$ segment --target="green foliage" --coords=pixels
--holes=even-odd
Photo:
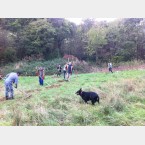
[[[36,74],[36,68],[41,66],[45,68],[45,74],[48,75],[53,75],[57,73],[57,67],[59,63],[63,69],[63,67],[65,63],[66,64],[67,61],[65,59],[57,58],[55,59],[46,61],[42,60],[44,61],[28,61],[26,60],[15,63],[10,63],[1,67],[1,71],[3,75],[5,75],[9,73],[10,72],[15,71],[13,72],[20,71],[22,72],[22,75],[27,76],[35,76]],[[86,73],[91,72],[92,68],[97,66],[95,65],[91,65],[91,64],[84,61],[77,61],[79,62],[74,62],[74,66],[73,73],[75,74],[82,73]],[[63,72],[63,70],[62,69],[62,74]]]
[[[7,62],[15,62],[17,59],[16,54],[16,50],[15,50],[12,48],[7,48],[4,53],[4,60]]]
[[[18,46],[19,46],[18,50],[18,54],[20,58],[23,58],[25,56],[29,56],[39,54],[43,54],[44,58],[47,59],[49,55],[53,50],[53,39],[55,30],[54,29],[45,19],[41,19],[30,23],[26,28],[25,26],[24,32],[23,30],[20,34],[19,32],[19,36],[16,41],[18,41]]]
[[[102,47],[102,45],[106,44],[105,36],[106,37],[105,29],[99,26],[98,26],[95,28],[90,29],[90,31],[88,33],[89,40],[90,50],[90,54],[92,54],[96,52],[96,49],[100,49],[98,48]]]
[[[145,19],[141,18],[128,18],[118,19],[115,21],[107,23],[108,22],[97,22],[93,19],[85,19],[81,25],[75,25],[74,23],[70,22],[63,18],[0,18],[0,64],[19,60],[23,60],[24,58],[31,57],[35,61],[41,54],[41,60],[48,60],[56,58],[62,58],[66,54],[73,55],[77,57],[81,60],[85,60],[93,61],[100,65],[103,63],[107,63],[111,59],[114,63],[118,63],[122,61],[141,60],[145,59],[145,23]]]
[[[98,64],[99,59],[100,61],[99,57],[102,56],[101,51],[103,45],[107,44],[106,37],[106,28],[101,26],[102,25],[97,25],[97,26],[90,29],[88,33],[88,44],[89,42],[88,47],[88,52],[90,55],[95,54],[96,54],[96,61]]]
[[[25,61],[16,63],[14,64],[10,64],[6,66],[3,67],[3,69],[1,69],[3,75],[5,75],[13,71],[15,72],[17,71],[21,71],[22,73],[22,75],[31,76],[36,76],[36,68],[41,66],[44,67],[45,67],[45,74],[47,75],[51,75],[56,74],[57,70],[57,65],[60,64],[62,66],[67,62],[63,59],[53,59],[55,60],[43,61],[33,61],[29,62]]]

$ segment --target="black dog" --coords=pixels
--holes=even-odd
[[[85,102],[86,104],[88,100],[89,102],[91,100],[93,106],[97,101],[99,104],[99,97],[97,93],[93,92],[85,92],[81,90],[83,89],[81,89],[77,91],[76,94],[81,96],[81,97]]]

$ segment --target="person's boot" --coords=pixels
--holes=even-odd
[[[9,99],[7,95],[6,98],[7,101]]]

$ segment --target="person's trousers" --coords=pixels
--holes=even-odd
[[[14,94],[12,83],[5,83],[5,97],[8,98],[13,98]]]
[[[113,74],[112,68],[109,68],[109,72],[112,72]]]
[[[57,76],[60,76],[61,75],[61,71],[58,71],[57,74]]]
[[[39,78],[39,84],[42,85],[43,85],[43,80],[40,76]]]
[[[64,75],[64,80],[66,77],[66,71],[65,70],[63,71]]]
[[[71,76],[71,74],[73,73],[69,72],[67,74],[67,79],[69,80]]]

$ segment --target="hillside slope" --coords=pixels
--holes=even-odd
[[[44,81],[45,85],[43,86],[39,86],[37,77],[19,77],[19,83],[18,88],[14,90],[15,95],[15,99],[6,101],[4,98],[4,85],[2,79],[0,82],[0,125],[3,126],[20,126],[74,126],[124,126],[145,125],[145,72],[144,70],[130,70],[126,71],[119,71],[112,74],[103,72],[73,75],[69,83],[64,81],[62,76],[57,78],[55,75],[51,76],[46,76]],[[94,91],[98,93],[100,97],[100,104],[96,104],[93,107],[89,101],[89,104],[85,104],[80,97],[75,94],[76,91],[81,88],[86,91]]]

